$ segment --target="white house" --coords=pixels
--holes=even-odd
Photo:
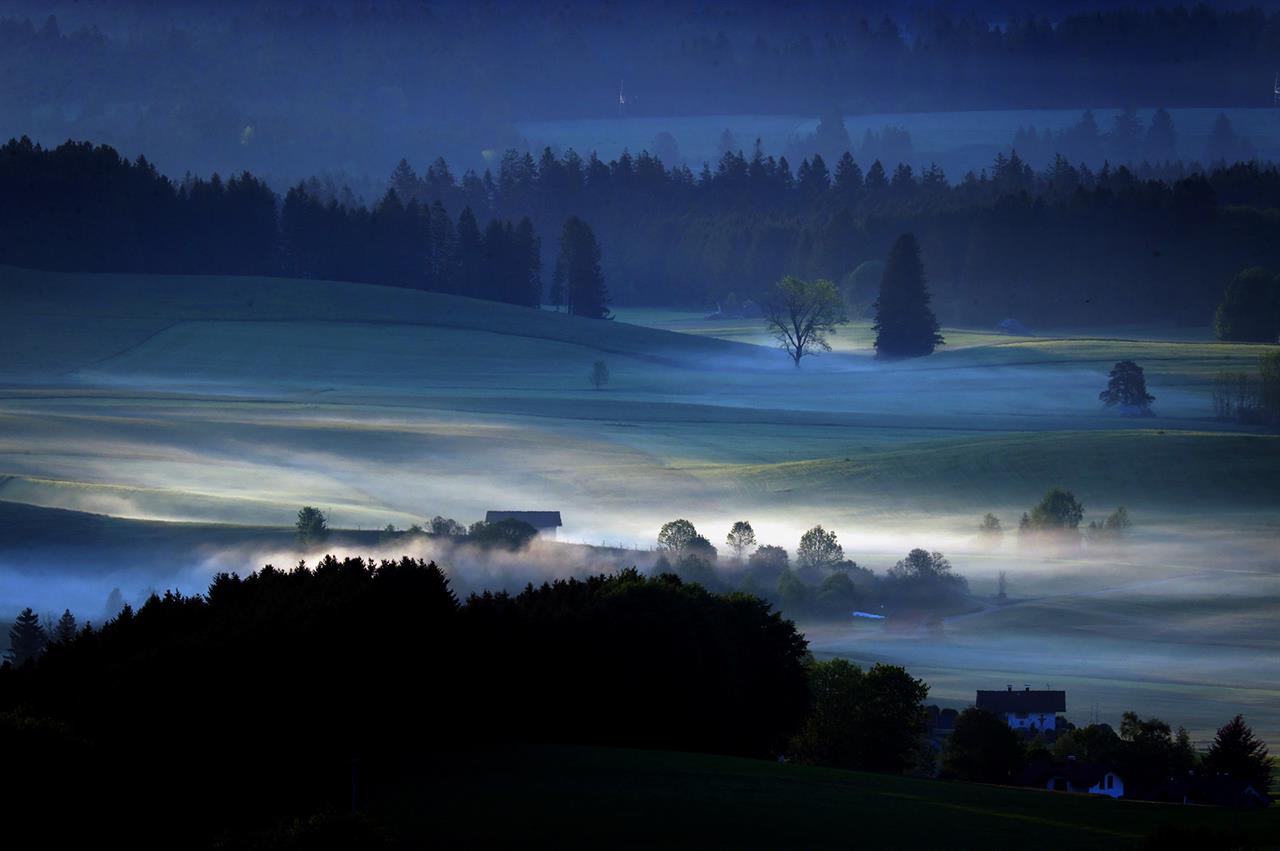
[[[1122,779],[1112,771],[1107,771],[1099,781],[1093,785],[1089,787],[1088,792],[1092,794],[1105,795],[1114,798],[1119,798],[1124,796],[1124,784]]]
[[[1016,692],[1010,684],[1005,690],[977,690],[976,708],[986,710],[1005,718],[1010,727],[1016,730],[1029,732],[1046,731],[1057,731],[1057,713],[1065,711],[1065,690],[1032,690],[1029,686]]]
[[[1125,784],[1115,772],[1096,764],[1080,762],[1070,757],[1066,763],[1056,763],[1047,776],[1046,788],[1052,791],[1060,791],[1103,795],[1114,798],[1124,797]]]

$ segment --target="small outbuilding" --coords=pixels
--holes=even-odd
[[[539,537],[555,539],[557,534],[556,530],[563,525],[559,511],[547,511],[491,510],[486,512],[485,523],[496,523],[510,519],[526,523],[535,529]]]

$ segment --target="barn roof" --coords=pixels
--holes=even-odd
[[[509,519],[513,519],[527,523],[537,529],[553,528],[563,526],[559,511],[491,511],[486,512],[485,523],[494,523]]]
[[[1065,711],[1065,691],[1059,690],[977,690],[976,707],[1002,715],[1008,713],[1037,714],[1051,714]]]

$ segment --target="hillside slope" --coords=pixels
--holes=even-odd
[[[352,323],[368,326],[374,334],[380,326],[425,326],[571,344],[594,350],[676,364],[684,357],[749,356],[756,350],[745,345],[614,322],[607,323],[456,296],[368,284],[271,278],[95,274],[68,274],[0,267],[0,378],[65,372],[87,367],[122,354],[158,334],[185,323]]]
[[[441,757],[417,781],[374,790],[370,810],[380,821],[408,840],[452,847],[489,847],[513,844],[553,844],[564,847],[793,848],[940,848],[1133,849],[1161,827],[1238,832],[1264,845],[1280,840],[1280,812],[1251,812],[1119,801],[1035,790],[952,783],[705,755],[597,748],[536,747],[452,754]]]

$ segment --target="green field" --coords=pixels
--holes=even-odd
[[[798,848],[950,848],[1127,849],[1140,847],[1147,836],[1164,826],[1242,833],[1264,848],[1280,844],[1280,812],[1227,812],[1208,808],[1103,800],[1088,796],[924,780],[693,754],[586,748],[544,747],[445,755],[423,767],[421,782],[375,790],[369,805],[374,817],[410,842],[441,846],[554,845],[565,847]]]
[[[355,530],[408,525],[441,513],[469,523],[493,508],[558,509],[565,540],[648,548],[665,520],[686,516],[717,543],[733,520],[750,518],[761,541],[794,550],[801,531],[818,522],[837,531],[849,557],[882,572],[914,545],[943,551],[979,596],[993,593],[996,573],[1008,572],[1018,604],[948,625],[945,644],[860,630],[813,628],[816,651],[904,662],[929,675],[939,699],[958,701],[1007,681],[1071,681],[1068,716],[1083,720],[1095,703],[1113,721],[1126,708],[1161,712],[1202,740],[1238,705],[1271,741],[1280,743],[1280,638],[1258,625],[1280,615],[1280,573],[1274,543],[1280,533],[1280,436],[1212,419],[1208,385],[1216,371],[1252,369],[1264,346],[1214,343],[1203,328],[1036,329],[1036,338],[1010,337],[979,328],[943,329],[952,344],[915,362],[885,363],[872,359],[866,322],[840,330],[834,351],[794,369],[757,323],[707,320],[691,312],[624,308],[608,323],[446,296],[368,285],[270,279],[71,275],[0,269],[0,501],[146,521],[188,524],[181,546],[122,526],[91,571],[67,549],[35,559],[40,540],[0,541],[0,611],[102,599],[112,583],[160,584],[119,566],[184,562],[164,578],[201,591],[211,571],[294,561],[288,540],[245,544],[221,529],[287,527],[302,503],[321,506],[336,526]],[[1052,484],[1071,488],[1084,500],[1089,521],[1124,503],[1137,522],[1128,550],[1068,556],[1019,551],[1010,535],[995,553],[979,547],[974,529],[983,512],[997,512],[1007,528]],[[1096,401],[1111,364],[1126,357],[1146,367],[1157,417],[1126,419]],[[595,360],[607,361],[612,381],[598,392],[586,380]],[[34,566],[76,575],[75,581],[32,584]],[[560,570],[593,566],[560,553]],[[47,543],[67,542],[67,530],[52,528]],[[1150,583],[1163,583],[1158,604],[1148,601]]]

